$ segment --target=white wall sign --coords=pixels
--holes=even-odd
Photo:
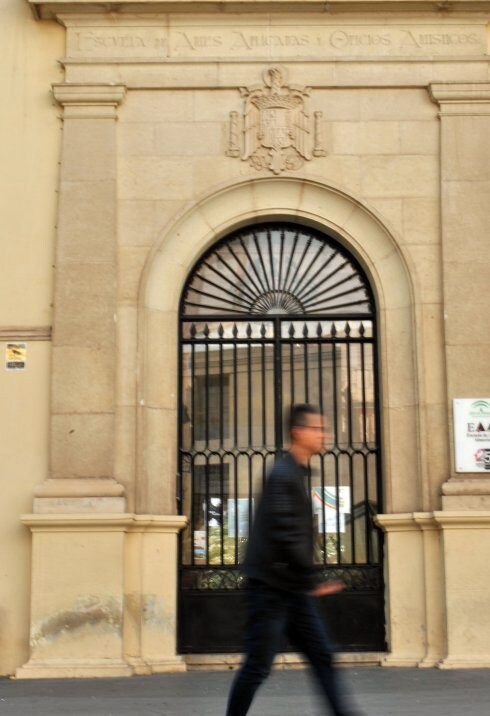
[[[478,399],[454,399],[453,405],[456,472],[479,472],[490,471],[490,398],[480,398]]]
[[[350,488],[345,486],[337,488],[332,486],[324,487],[319,486],[317,487],[312,487],[312,495],[313,511],[318,519],[318,531],[320,534],[324,533],[336,533],[338,528],[340,532],[345,532],[345,514],[350,514],[351,510],[351,503]]]

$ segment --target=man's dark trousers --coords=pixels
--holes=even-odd
[[[276,654],[280,649],[283,635],[287,636],[292,646],[308,658],[325,699],[335,716],[350,716],[354,713],[347,705],[345,691],[342,687],[340,676],[332,661],[332,647],[325,628],[314,603],[314,598],[306,594],[275,589],[260,581],[250,579],[249,584],[249,621],[246,637],[246,653],[244,663],[237,674],[230,694],[226,716],[246,716],[256,691],[269,674]]]

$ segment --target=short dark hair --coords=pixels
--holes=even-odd
[[[307,423],[307,416],[313,415],[318,416],[322,415],[320,409],[316,406],[306,403],[301,404],[295,404],[290,407],[287,418],[286,423],[289,435],[295,427],[304,427]]]

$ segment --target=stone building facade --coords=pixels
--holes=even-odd
[[[211,3],[190,0],[102,3],[80,0],[7,0],[0,30],[8,61],[2,69],[5,161],[0,338],[3,347],[26,344],[25,369],[2,371],[3,430],[0,610],[0,672],[21,678],[119,675],[185,669],[189,659],[178,651],[178,543],[187,518],[178,513],[179,367],[179,317],[183,288],[197,261],[219,241],[239,228],[280,220],[326,232],[357,260],[369,278],[376,300],[383,504],[376,521],[384,533],[384,583],[387,650],[371,656],[382,664],[457,667],[490,666],[489,636],[490,480],[482,466],[459,473],[455,455],[453,400],[490,398],[488,310],[490,151],[489,5],[486,1],[340,0],[328,3],[275,0]]]

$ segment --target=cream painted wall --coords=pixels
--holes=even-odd
[[[61,123],[50,93],[50,84],[62,79],[61,67],[56,63],[64,50],[64,33],[62,27],[54,23],[40,23],[35,21],[26,0],[0,0],[0,45],[2,49],[2,61],[0,65],[0,138],[2,171],[0,175],[0,265],[2,269],[2,280],[0,284],[0,326],[47,326],[51,323],[52,271],[55,229],[56,195]]]
[[[47,477],[48,453],[50,346],[48,341],[28,341],[27,369],[22,372],[7,372],[5,368],[5,345],[9,336],[5,329],[15,328],[20,341],[19,329],[48,327],[51,323],[52,271],[56,216],[56,191],[60,127],[57,110],[53,106],[49,91],[51,83],[59,80],[62,73],[55,60],[63,54],[63,29],[53,23],[36,23],[25,0],[0,0],[0,46],[3,52],[0,67],[0,348],[1,356],[0,379],[0,674],[10,674],[27,658],[29,627],[30,558],[31,536],[20,520],[20,513],[31,511],[33,487]]]
[[[0,511],[0,674],[10,674],[27,659],[29,635],[29,604],[30,586],[31,536],[20,520],[20,515],[32,510],[32,497],[35,486],[47,477],[49,376],[50,372],[50,353],[46,343],[30,342],[28,348],[26,371],[8,372],[0,365],[0,394],[1,398],[0,427],[0,480],[1,488]],[[6,343],[0,342],[3,361]]]

